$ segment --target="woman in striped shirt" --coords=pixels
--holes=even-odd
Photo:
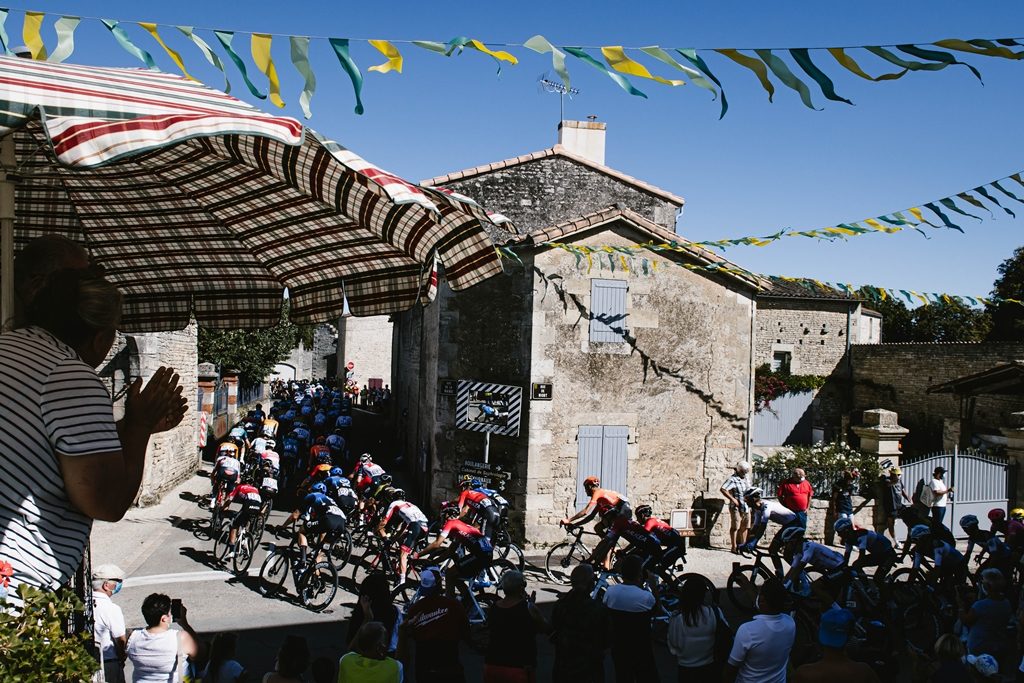
[[[31,261],[40,254],[29,245],[16,262],[16,281],[34,283],[28,296],[24,287],[18,293],[21,306],[19,328],[0,336],[0,461],[0,557],[14,565],[13,586],[23,583],[43,589],[55,589],[67,583],[82,561],[93,519],[116,522],[128,510],[139,490],[149,436],[178,425],[186,409],[174,370],[161,367],[143,390],[140,378],[128,390],[124,419],[115,425],[110,395],[94,370],[104,359],[115,341],[121,310],[121,294],[95,267],[60,268],[32,280],[23,274],[37,265]]]

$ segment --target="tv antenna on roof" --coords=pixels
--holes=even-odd
[[[560,121],[564,119],[564,98],[567,94],[571,99],[574,95],[578,95],[581,91],[577,88],[568,87],[563,83],[551,80],[545,74],[538,79],[540,85],[546,92],[559,94],[560,108]]]

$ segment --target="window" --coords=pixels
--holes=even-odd
[[[591,342],[624,342],[628,329],[626,323],[626,296],[628,289],[628,283],[623,280],[591,279],[591,312],[589,338]]]
[[[589,476],[598,476],[603,487],[617,491],[627,497],[627,446],[629,430],[628,426],[580,426],[578,434],[577,498],[577,508],[582,507],[587,500],[582,482]]]
[[[789,373],[791,368],[792,353],[787,351],[774,351],[770,369],[774,372],[780,372]]]

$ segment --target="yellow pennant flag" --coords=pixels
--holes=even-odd
[[[874,219],[865,219],[863,222],[869,225],[876,230],[888,233],[893,233],[901,231],[903,228],[896,226],[887,226]]]
[[[922,212],[919,207],[914,207],[907,210],[911,213],[919,222],[925,222],[923,216]]]
[[[254,62],[258,69],[268,77],[269,85],[269,98],[274,105],[282,109],[286,106],[280,95],[280,82],[271,55],[271,35],[254,33],[251,38],[251,52]]]
[[[372,39],[367,41],[387,58],[387,62],[382,64],[369,67],[367,71],[375,71],[381,73],[385,73],[393,71],[401,74],[403,65],[403,57],[394,45],[386,40]]]
[[[46,14],[38,12],[26,11],[25,13],[23,27],[23,39],[31,54],[32,59],[37,60],[46,60],[47,56],[47,52],[41,36],[41,27]]]
[[[518,59],[510,53],[505,51],[494,51],[488,48],[482,43],[476,39],[468,40],[467,46],[471,47],[498,60],[508,62],[514,65],[518,64]]]
[[[610,66],[616,71],[638,77],[649,79],[664,84],[672,86],[685,85],[685,80],[672,80],[652,75],[645,66],[628,57],[621,46],[607,46],[601,48],[601,52]]]
[[[156,41],[161,46],[174,62],[182,73],[190,80],[197,80],[189,74],[185,67],[182,59],[179,53],[168,46],[158,33],[157,24],[148,22],[139,22],[139,26],[151,34]]]

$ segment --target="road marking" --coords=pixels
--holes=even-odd
[[[233,574],[225,571],[215,570],[184,572],[132,577],[125,579],[124,588],[162,584],[192,583],[210,581],[223,581],[238,577]],[[249,574],[254,575],[251,568]]]

